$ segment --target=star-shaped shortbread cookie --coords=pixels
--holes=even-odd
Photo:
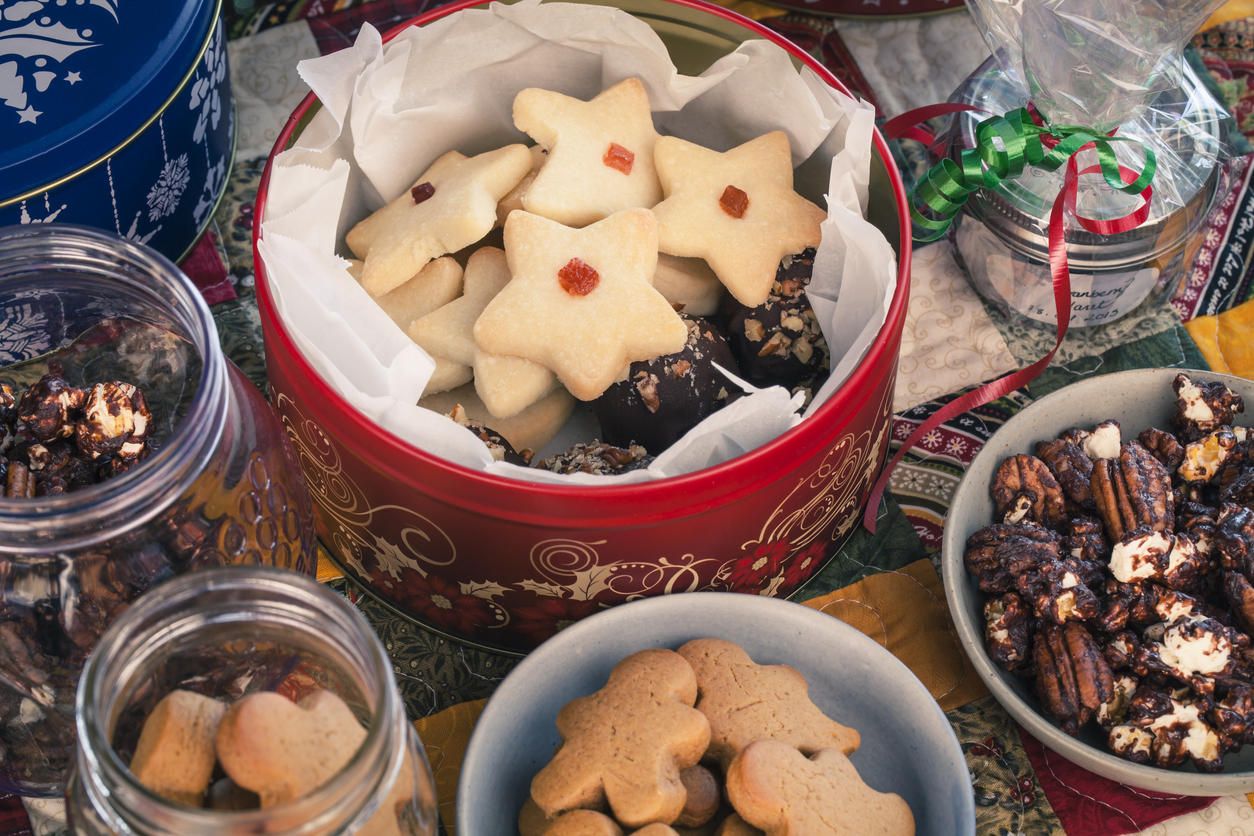
[[[511,279],[505,251],[494,247],[483,247],[471,255],[465,268],[463,295],[413,322],[409,329],[409,336],[432,356],[473,367],[476,390],[495,419],[511,417],[537,401],[558,385],[556,376],[547,368],[517,357],[501,357],[478,349],[473,334],[475,321],[490,302]]]
[[[662,190],[654,164],[654,145],[659,137],[653,125],[647,94],[639,80],[631,77],[586,102],[558,93],[535,88],[523,89],[515,99],[513,109],[514,125],[534,138],[548,152],[547,159],[523,197],[523,209],[573,227],[583,227],[629,208],[650,208],[662,199]]]
[[[599,397],[629,363],[676,352],[684,347],[688,331],[681,318],[649,282],[656,267],[656,231],[653,216],[647,209],[630,209],[583,229],[573,229],[526,212],[516,211],[509,215],[503,233],[512,279],[487,306],[474,325],[474,339],[483,351],[527,359],[553,370],[569,391],[582,401]]]
[[[460,250],[485,236],[495,226],[497,202],[514,188],[531,169],[533,156],[525,145],[515,144],[469,158],[452,150],[439,158],[418,179],[412,188],[355,226],[347,235],[346,242],[356,256],[365,262],[361,279],[363,287],[373,296],[379,296],[398,286],[421,269],[431,259]]]
[[[666,199],[652,209],[658,219],[659,250],[677,256],[704,258],[733,296],[745,306],[756,307],[766,302],[781,258],[820,244],[820,224],[827,218],[824,210],[794,192],[790,145],[784,132],[774,131],[722,154],[674,137],[660,137],[655,147],[655,161]]]

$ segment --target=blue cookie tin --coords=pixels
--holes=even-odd
[[[0,226],[60,221],[99,227],[148,245],[176,261],[186,254],[210,220],[229,176],[235,145],[235,120],[219,0],[9,0],[0,5]]]

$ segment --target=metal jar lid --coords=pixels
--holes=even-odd
[[[1094,234],[1076,226],[1067,228],[1067,254],[1071,269],[1089,273],[1133,268],[1170,251],[1192,232],[1212,202],[1219,179],[1221,121],[1228,116],[1186,64],[1182,85],[1161,95],[1152,106],[1153,115],[1121,128],[1119,134],[1139,138],[1152,130],[1175,159],[1159,158],[1159,170],[1170,164],[1174,187],[1169,197],[1156,188],[1148,219],[1136,229],[1112,235]],[[1063,183],[1064,169],[1051,173],[1031,166],[1020,178],[1003,182],[995,190],[981,189],[969,197],[965,211],[988,227],[1010,250],[1039,263],[1049,262],[1049,218],[1054,200]],[[999,114],[1022,106],[1021,93],[990,57],[967,81],[956,100]],[[1142,198],[1115,193],[1099,176],[1086,176],[1079,181],[1078,208],[1082,215],[1111,218],[1126,214],[1139,206]],[[975,144],[975,126],[987,113],[962,113],[959,118],[961,144],[950,149],[953,156]],[[1115,143],[1117,155],[1139,168],[1145,156],[1130,143]],[[1091,151],[1092,161],[1080,160],[1083,167],[1097,159]]]
[[[5,5],[0,20],[0,169],[0,206],[49,188],[103,161],[150,125],[189,81],[208,43],[223,0],[159,0],[155,2],[123,2],[119,0],[58,0],[46,3],[19,2]]]

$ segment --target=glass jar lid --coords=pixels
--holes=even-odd
[[[1122,165],[1139,172],[1146,162],[1142,142],[1153,146],[1158,159],[1149,216],[1141,226],[1124,234],[1100,235],[1069,225],[1067,238],[1069,258],[1097,269],[1120,269],[1175,247],[1209,205],[1215,193],[1224,146],[1222,121],[1230,118],[1187,64],[1179,87],[1163,92],[1139,119],[1120,127],[1116,135],[1138,141],[1110,143]],[[1006,180],[993,190],[981,189],[968,199],[967,209],[1016,251],[1047,262],[1049,218],[1055,199],[1064,184],[1065,166],[1053,172],[1030,166],[1020,177]],[[988,112],[960,113],[958,120],[961,145],[951,148],[952,157],[975,144],[975,127],[990,113],[1004,114],[1025,105],[1022,91],[990,56],[950,100],[975,105]],[[1125,216],[1141,206],[1142,197],[1113,190],[1097,173],[1082,177],[1078,184],[1077,211],[1085,217],[1108,220]],[[1087,149],[1076,157],[1081,170],[1098,163],[1095,150]]]

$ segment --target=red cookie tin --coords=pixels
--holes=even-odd
[[[400,440],[352,408],[303,358],[276,311],[262,258],[256,256],[257,288],[272,399],[294,443],[314,498],[319,537],[347,574],[396,611],[432,629],[499,650],[527,651],[572,622],[614,604],[646,596],[708,590],[787,596],[820,570],[858,524],[869,493],[888,452],[893,391],[908,294],[911,244],[905,192],[883,137],[875,131],[868,218],[883,231],[898,253],[897,283],[886,322],[861,363],[832,397],[807,419],[772,442],[725,463],[690,474],[642,484],[595,487],[522,482],[466,469]],[[810,55],[755,22],[700,0],[634,0],[616,5],[648,22],[662,37],[683,72],[696,54],[703,68],[747,38],[762,38],[776,43],[838,91],[848,90]],[[297,108],[277,142],[259,187],[255,212],[263,220],[273,157],[292,143],[318,103],[312,94]],[[468,0],[425,13],[406,25],[420,26],[479,3]]]

